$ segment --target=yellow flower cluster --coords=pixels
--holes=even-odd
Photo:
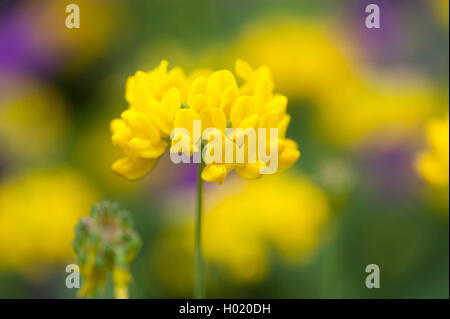
[[[236,73],[243,81],[239,86],[232,72],[225,69],[202,75],[197,74],[187,78],[179,67],[168,71],[166,61],[162,61],[158,67],[148,73],[140,71],[128,79],[126,87],[126,98],[130,107],[121,114],[121,118],[111,121],[112,139],[113,143],[121,148],[126,156],[112,164],[112,168],[116,173],[130,180],[141,178],[153,168],[157,160],[171,144],[170,152],[179,153],[180,149],[175,146],[181,141],[190,141],[190,155],[198,150],[197,142],[192,139],[194,120],[201,120],[202,131],[211,128],[218,130],[225,139],[225,128],[278,129],[278,167],[282,170],[293,165],[300,156],[297,144],[285,136],[291,117],[286,113],[287,97],[273,93],[274,86],[268,67],[253,68],[239,59],[236,63]],[[246,158],[243,163],[223,163],[226,161],[208,163],[201,173],[204,181],[222,183],[228,173],[234,169],[244,179],[254,179],[261,176],[260,168],[269,164],[258,159],[255,164]],[[185,128],[189,134],[188,140],[179,135],[175,135],[170,142],[171,133],[174,128]],[[227,137],[223,144],[236,142]],[[271,138],[267,131],[266,138]]]
[[[234,281],[251,284],[263,280],[270,270],[270,253],[276,250],[286,262],[301,264],[309,261],[321,241],[321,234],[331,217],[328,200],[324,192],[305,177],[278,174],[244,185],[238,180],[231,180],[225,187],[208,194],[208,198],[213,198],[213,203],[208,204],[211,208],[206,210],[202,235],[205,259],[212,267],[207,269],[223,269]],[[156,263],[157,274],[174,293],[189,293],[192,270],[186,260],[193,257],[193,248],[191,244],[194,231],[193,225],[189,223],[180,228],[167,230],[156,242],[150,258]],[[173,273],[181,273],[174,278]],[[180,223],[177,217],[176,224]]]
[[[83,177],[70,170],[63,169],[49,172],[34,172],[24,176],[3,181],[0,187],[0,252],[1,258],[0,269],[14,269],[32,277],[43,275],[39,270],[45,271],[46,267],[55,262],[68,262],[74,256],[70,245],[73,239],[73,230],[79,218],[89,212],[91,206],[97,199],[97,195]]]
[[[444,188],[449,186],[449,115],[442,119],[434,119],[430,121],[426,127],[426,132],[428,145],[428,149],[417,156],[416,163],[416,167],[421,176],[431,185],[440,188]]]

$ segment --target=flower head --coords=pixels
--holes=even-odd
[[[173,127],[175,113],[181,106],[181,98],[186,92],[187,80],[182,71],[176,68],[167,73],[167,61],[162,61],[158,67],[148,73],[140,71],[127,79],[125,99],[129,102],[129,108],[121,114],[121,118],[111,121],[112,142],[124,151],[125,157],[115,162],[112,167],[115,172],[131,180],[140,178],[149,172],[166,149],[168,145],[168,138]]]
[[[112,167],[115,172],[131,180],[140,178],[149,172],[154,166],[157,160],[169,146],[171,154],[182,154],[189,157],[202,150],[212,159],[206,162],[201,176],[204,181],[222,183],[228,173],[234,170],[245,179],[257,179],[263,174],[262,169],[272,166],[272,158],[261,156],[271,150],[271,145],[275,147],[279,168],[283,169],[292,166],[300,156],[297,144],[293,141],[286,138],[286,132],[291,117],[286,113],[287,97],[273,93],[274,86],[269,69],[263,66],[255,70],[246,63],[238,59],[236,63],[236,73],[243,81],[240,87],[233,73],[228,70],[221,70],[210,73],[201,72],[188,79],[178,67],[167,72],[167,62],[163,60],[157,68],[147,73],[140,71],[128,79],[126,93],[129,108],[121,114],[121,118],[111,121],[112,141],[123,150],[125,157],[115,162]],[[265,144],[250,144],[253,140],[248,137],[250,128],[258,132],[254,137],[265,141]],[[271,134],[271,129],[276,129],[278,134],[275,139]],[[239,148],[244,155],[241,159],[236,158]],[[234,153],[228,158],[225,153],[228,148]],[[196,122],[201,123],[200,130],[196,130]],[[240,129],[230,134],[227,129]],[[209,144],[217,139],[220,143]]]

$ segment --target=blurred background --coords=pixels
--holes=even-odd
[[[129,210],[144,244],[131,268],[134,280],[129,289],[131,298],[192,297],[193,253],[193,223],[196,166],[174,164],[164,155],[152,173],[139,182],[127,182],[113,173],[109,166],[121,154],[110,141],[109,122],[127,107],[124,95],[126,78],[139,70],[150,71],[163,58],[189,72],[198,68],[233,69],[236,58],[242,58],[255,67],[266,64],[271,67],[277,92],[288,96],[288,112],[293,116],[287,135],[297,141],[303,154],[294,167],[283,173],[248,182],[230,175],[222,186],[206,184],[206,212],[203,237],[207,269],[207,298],[449,298],[448,112],[449,108],[449,0],[346,1],[268,0],[158,0],[148,1],[90,0],[4,1],[0,2],[0,298],[75,298],[77,291],[65,287],[65,266],[76,261],[72,248],[74,228],[80,216],[89,215],[92,204],[102,199],[116,200]],[[365,28],[365,6],[371,2],[380,5],[381,29]],[[66,29],[66,4],[75,3],[80,7],[80,29]],[[367,264],[378,264],[381,276],[381,289],[366,289]],[[111,283],[107,284],[103,297],[112,297]]]

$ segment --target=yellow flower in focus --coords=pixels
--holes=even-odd
[[[162,61],[158,67],[147,73],[139,71],[127,80],[126,91],[126,98],[129,104],[129,109],[123,112],[120,119],[116,119],[111,122],[112,140],[114,144],[120,147],[126,156],[113,164],[112,169],[120,175],[132,180],[140,178],[149,172],[166,149],[168,145],[168,138],[172,129],[176,110],[181,107],[181,98],[185,92],[187,81],[182,71],[176,67],[167,73],[167,61]]]
[[[177,67],[167,71],[168,62],[164,60],[160,62],[158,67],[148,72],[139,71],[127,79],[126,88],[126,93],[125,97],[131,108],[134,108],[138,110],[144,110],[148,107],[156,107],[150,103],[154,103],[153,99],[159,102],[161,102],[167,92],[172,88],[176,88],[184,99],[186,95],[188,86],[188,80],[181,69]]]
[[[227,142],[225,135],[225,130],[227,126],[227,116],[230,112],[230,109],[236,99],[239,90],[234,76],[229,70],[219,70],[207,76],[198,75],[193,81],[189,89],[186,103],[189,108],[185,108],[178,110],[175,116],[174,123],[174,128],[185,128],[190,136],[183,136],[183,134],[176,134],[172,140],[171,152],[179,153],[182,150],[176,149],[176,145],[181,141],[189,141],[190,154],[184,154],[189,156],[198,151],[196,143],[193,139],[194,133],[193,120],[201,120],[202,130],[201,135],[206,130],[210,128],[215,131],[210,134],[220,134],[223,148]],[[206,181],[222,183],[226,176],[234,167],[234,165],[224,163],[224,151],[220,163],[209,163],[203,170],[202,175],[202,179]],[[209,150],[213,155],[215,150]]]
[[[440,188],[448,188],[449,184],[449,118],[448,114],[445,118],[439,119],[434,119],[429,122],[426,127],[426,132],[428,149],[420,154],[419,155],[416,160],[416,168],[420,175],[431,185]]]
[[[234,105],[231,111],[230,118],[233,128],[258,128],[258,135],[261,128],[265,133],[267,146],[266,153],[270,148],[270,143],[277,143],[278,147],[278,168],[282,170],[290,167],[297,161],[300,156],[297,143],[295,141],[286,138],[286,134],[290,121],[290,115],[286,113],[287,103],[287,99],[285,96],[273,93],[273,89],[274,85],[271,76],[269,68],[264,66],[254,70],[245,62],[238,60],[236,63],[236,73],[245,80],[241,87],[241,91],[247,94],[240,96]],[[250,163],[246,160],[244,164],[237,164],[236,171],[241,177],[248,179],[254,179],[261,176],[260,167],[269,165],[259,160],[255,163]],[[270,128],[274,128],[278,129],[278,138],[276,141],[271,138],[270,133]]]
[[[224,149],[228,146],[235,151],[238,146],[243,148],[246,154],[250,153],[246,139],[238,136],[227,136],[226,128],[264,130],[266,138],[266,155],[270,148],[270,143],[276,143],[278,147],[279,168],[284,169],[293,165],[300,156],[297,144],[285,136],[291,117],[286,113],[287,97],[273,93],[274,84],[268,67],[261,67],[255,70],[239,59],[236,64],[236,73],[244,80],[240,87],[233,73],[227,70],[221,70],[214,72],[196,72],[188,79],[178,67],[167,72],[167,61],[162,61],[158,67],[147,73],[140,71],[128,79],[126,87],[126,98],[130,107],[121,114],[121,118],[111,121],[112,142],[121,148],[125,156],[114,163],[111,168],[118,174],[130,180],[141,178],[149,172],[170,144],[170,152],[178,154],[189,148],[188,158],[199,151],[199,141],[194,140],[196,133],[204,138],[203,142],[209,142],[220,133],[222,152],[222,156],[217,153],[218,161],[213,153],[220,151],[208,143],[206,150],[215,160],[206,163],[201,175],[204,181],[221,183],[233,169],[244,179],[255,179],[261,177],[260,168],[272,165],[268,159],[250,160],[249,155],[241,163],[234,158],[226,164]],[[271,128],[278,129],[278,139],[272,139],[269,132]],[[201,132],[194,132],[194,121],[201,122]],[[205,138],[203,133],[208,133],[210,138]]]
[[[36,172],[24,176],[3,181],[0,185],[0,253],[1,259],[0,270],[14,269],[34,277],[42,275],[37,269],[45,270],[45,267],[53,263],[70,261],[74,256],[71,247],[71,243],[73,239],[73,230],[79,218],[89,212],[91,205],[97,200],[97,195],[84,178],[71,170],[57,170],[49,172]]]

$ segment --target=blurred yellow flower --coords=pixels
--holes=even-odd
[[[24,5],[25,9],[30,11],[34,16],[30,21],[33,34],[45,50],[51,50],[60,53],[62,56],[71,58],[68,60],[69,71],[76,71],[83,67],[102,52],[107,46],[118,26],[124,7],[120,1],[111,0],[106,4],[98,1],[80,0],[76,2],[80,9],[80,28],[76,29],[65,28],[64,21],[68,14],[65,10],[67,5],[71,2],[55,0],[50,0],[39,4],[28,2]]]
[[[45,271],[45,267],[53,263],[70,261],[74,256],[71,245],[74,235],[73,230],[80,216],[88,214],[92,205],[97,199],[96,191],[92,189],[83,177],[68,169],[62,169],[46,172],[36,172],[4,181],[0,185],[0,253],[1,257],[0,270],[15,269],[37,280],[43,275],[40,270]]]
[[[225,135],[226,128],[257,129],[266,132],[266,146],[271,143],[278,144],[279,169],[284,169],[293,165],[300,156],[297,144],[285,137],[291,117],[286,113],[287,97],[273,93],[273,83],[268,67],[261,67],[255,70],[239,59],[236,64],[236,72],[243,80],[243,85],[239,86],[232,72],[225,70],[213,72],[197,72],[188,79],[178,67],[167,72],[167,61],[162,61],[158,67],[147,73],[139,71],[127,80],[126,97],[130,107],[121,114],[121,118],[111,121],[112,141],[125,152],[125,157],[113,163],[112,168],[116,173],[131,180],[141,178],[151,170],[160,157],[171,143],[170,153],[179,153],[188,148],[190,157],[200,149],[194,138],[194,121],[200,121],[202,126],[199,137],[210,128],[222,136],[222,146],[230,145],[235,148],[236,136],[230,138]],[[270,166],[270,161],[259,158],[254,162],[247,157],[242,163],[234,160],[225,164],[224,153],[219,162],[215,160],[207,163],[201,174],[203,180],[221,184],[229,172],[235,169],[240,176],[246,179],[255,179],[262,175],[260,168]],[[272,141],[268,132],[272,128],[278,129],[278,139]],[[216,149],[206,146],[206,151],[213,154]],[[176,129],[184,129],[183,133],[177,133]],[[238,146],[248,150],[247,144]]]
[[[416,168],[420,175],[431,185],[440,188],[448,188],[449,184],[449,116],[448,115],[444,118],[437,118],[429,121],[426,127],[426,133],[428,149],[417,156],[416,163]]]
[[[409,74],[403,74],[399,73],[395,78],[387,75],[366,75],[361,77],[359,83],[352,83],[334,94],[323,94],[318,101],[319,110],[317,119],[317,127],[318,133],[325,137],[334,144],[345,147],[352,147],[357,146],[375,135],[404,136],[414,136],[420,129],[424,122],[435,114],[443,100],[438,90],[425,80]]]
[[[209,264],[224,268],[233,280],[244,283],[254,283],[262,280],[269,271],[269,255],[273,247],[286,262],[299,264],[309,261],[321,241],[321,232],[331,217],[328,200],[324,192],[305,177],[281,174],[244,184],[239,180],[228,183],[219,191],[215,190],[207,196],[213,201],[206,210],[202,236],[205,259]],[[157,240],[151,258],[156,261],[156,269],[164,282],[173,290],[182,294],[189,291],[189,282],[185,277],[191,278],[191,268],[185,269],[186,259],[193,254],[192,240],[193,236],[193,225],[189,223],[177,231],[170,229]],[[173,276],[174,272],[184,275]]]
[[[320,233],[330,216],[328,201],[323,191],[304,177],[292,177],[284,176],[271,176],[256,182],[247,184],[243,190],[226,198],[215,206],[206,214],[203,232],[205,256],[207,260],[225,265],[230,271],[234,278],[244,281],[258,281],[267,273],[267,263],[269,250],[271,246],[278,250],[287,262],[300,262],[308,259],[317,246],[320,240]]]
[[[319,20],[295,19],[288,17],[266,18],[261,21],[247,25],[234,44],[230,43],[229,56],[240,56],[253,64],[263,64],[268,66],[273,73],[277,88],[292,98],[305,98],[312,101],[319,111],[314,113],[317,123],[316,128],[318,133],[334,144],[343,147],[353,147],[364,141],[375,133],[404,134],[416,133],[425,120],[434,115],[441,101],[439,92],[428,82],[413,75],[396,71],[395,75],[400,74],[399,78],[394,79],[390,76],[375,74],[364,66],[363,58],[357,47],[353,45],[331,25]]]
[[[352,66],[345,57],[341,49],[344,45],[339,46],[336,44],[343,41],[332,28],[322,21],[295,19],[287,17],[267,18],[261,21],[247,25],[230,49],[229,56],[239,56],[255,65],[267,65],[272,71],[278,89],[290,97],[314,97],[330,90],[338,91],[340,87],[348,81],[353,81]]]
[[[53,154],[61,143],[67,128],[68,121],[65,106],[61,97],[57,91],[27,79],[17,78],[8,78],[8,86],[1,91],[0,110],[0,151],[6,156],[10,155],[16,160],[22,161],[31,160],[36,160],[45,155]]]

